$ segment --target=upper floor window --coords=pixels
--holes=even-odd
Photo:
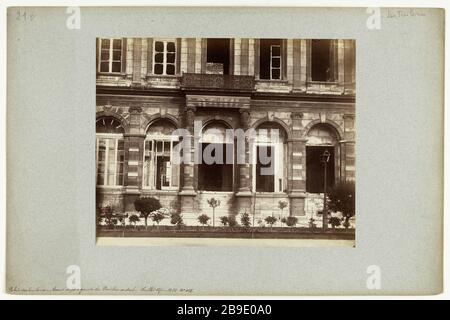
[[[281,39],[260,39],[260,79],[278,80],[281,79],[281,67],[282,63],[281,52],[282,54],[281,45]]]
[[[168,41],[164,40],[165,41],[156,40],[158,41],[154,41],[154,56],[153,73],[159,75],[175,75],[176,71],[176,44],[175,40]]]
[[[311,81],[334,81],[335,73],[334,69],[335,53],[333,44],[333,40],[316,40],[312,40],[311,53]]]
[[[123,43],[122,39],[118,39],[110,38],[106,39],[102,38],[100,40],[99,64],[98,68],[99,72],[106,73],[120,73],[122,65],[122,49]]]
[[[208,38],[207,41],[206,74],[210,74],[225,74],[223,75],[231,74],[230,54],[231,52],[231,39],[215,38]]]

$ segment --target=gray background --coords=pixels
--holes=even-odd
[[[263,8],[81,8],[81,30],[68,30],[66,7],[8,9],[7,165],[7,290],[26,293],[66,288],[66,266],[80,265],[83,290],[107,287],[106,293],[114,293],[126,288],[161,288],[148,293],[170,294],[169,288],[192,289],[194,295],[209,294],[428,294],[441,292],[442,287],[443,95],[444,10],[416,9],[426,16],[387,17],[387,9],[382,9],[381,30],[370,30],[365,26],[368,15],[365,9]],[[357,248],[227,247],[171,246],[133,247],[97,246],[95,240],[95,36],[178,37],[353,38],[357,45],[357,100],[356,104],[357,142]],[[381,290],[367,290],[368,265],[377,265],[382,269]]]

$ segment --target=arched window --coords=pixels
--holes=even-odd
[[[272,122],[266,122],[257,127],[256,132],[256,140],[253,147],[253,163],[255,164],[253,167],[253,184],[256,192],[285,192],[287,189],[287,166],[285,163],[285,159],[287,159],[287,151],[286,142],[287,138],[285,130],[278,123]]]
[[[234,161],[233,146],[233,132],[226,129],[231,129],[225,124],[219,121],[215,121],[208,124],[203,128],[198,150],[199,150],[198,169],[198,186],[199,190],[212,191],[233,191],[233,165]]]
[[[172,122],[166,119],[160,119],[155,121],[147,128],[144,151],[143,184],[144,188],[160,190],[164,190],[177,189],[179,185],[179,177],[180,165],[174,163],[174,147],[178,144],[179,138],[172,134],[177,128]]]
[[[324,164],[321,160],[321,156],[327,151],[331,154],[327,165],[327,188],[331,187],[334,185],[339,162],[338,163],[339,155],[338,140],[334,128],[333,128],[327,124],[320,123],[313,126],[309,131],[307,135],[306,152],[306,191],[312,193],[322,193],[324,188]]]
[[[123,137],[124,129],[120,121],[113,117],[102,117],[96,120],[96,158],[97,186],[106,186],[110,187],[123,185],[124,151],[124,141]]]

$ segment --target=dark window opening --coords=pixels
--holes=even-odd
[[[260,79],[273,79],[271,80],[281,79],[281,67],[282,63],[281,58],[281,39],[260,39]]]
[[[330,154],[329,162],[327,164],[327,189],[331,188],[334,184],[335,180],[334,149],[333,147],[319,146],[306,146],[306,191],[312,193],[323,193],[324,187],[324,163],[320,161],[322,156],[325,150],[329,150]]]
[[[256,192],[274,192],[275,187],[274,184],[275,175],[274,174],[275,163],[274,152],[274,148],[270,146],[257,146],[256,153],[257,151],[256,176]],[[265,156],[264,162],[263,164],[260,157],[260,153]],[[273,170],[269,170],[270,166]],[[263,169],[267,170],[265,173]],[[280,188],[282,188],[281,183],[280,184]],[[270,159],[270,161],[266,160]],[[271,172],[271,174],[267,174]]]
[[[331,46],[332,42],[331,40],[312,40],[311,57],[311,77],[313,81],[333,81],[333,74],[332,65],[333,51]]]
[[[207,73],[214,74],[230,74],[230,39],[207,39],[207,59],[206,63]]]
[[[201,152],[199,165],[198,172],[198,184],[199,190],[210,191],[232,191],[233,177],[233,164],[227,164],[226,158],[231,158],[233,151],[233,144],[214,144],[215,148],[222,150],[223,159],[216,162],[223,162],[221,163],[206,164],[202,156],[205,149],[211,143],[202,143],[200,148]],[[211,155],[215,157],[214,149]]]

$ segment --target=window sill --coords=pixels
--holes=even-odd
[[[164,189],[160,190],[147,188],[142,188],[142,191],[147,193],[162,194],[176,194],[180,191],[179,190],[178,188]]]
[[[272,197],[277,198],[277,197],[281,198],[288,197],[288,193],[286,192],[255,192],[256,196],[262,197],[266,197],[270,198]]]
[[[235,192],[233,191],[214,191],[202,190],[198,190],[199,193],[212,194],[232,194]]]
[[[262,83],[270,83],[287,84],[288,82],[288,80],[280,79],[257,79],[254,81]]]
[[[123,77],[123,78],[127,75],[124,73],[113,73],[101,72],[97,72],[97,76],[100,77]]]
[[[308,84],[315,85],[337,85],[340,83],[337,81],[317,81],[312,80],[308,81]]]
[[[153,79],[165,78],[170,79],[176,79],[181,78],[181,75],[175,74],[177,75],[160,75],[152,74],[148,74],[147,73],[146,78],[150,80]]]
[[[123,186],[113,186],[97,185],[96,188],[103,189],[119,190],[123,189],[125,187]]]

